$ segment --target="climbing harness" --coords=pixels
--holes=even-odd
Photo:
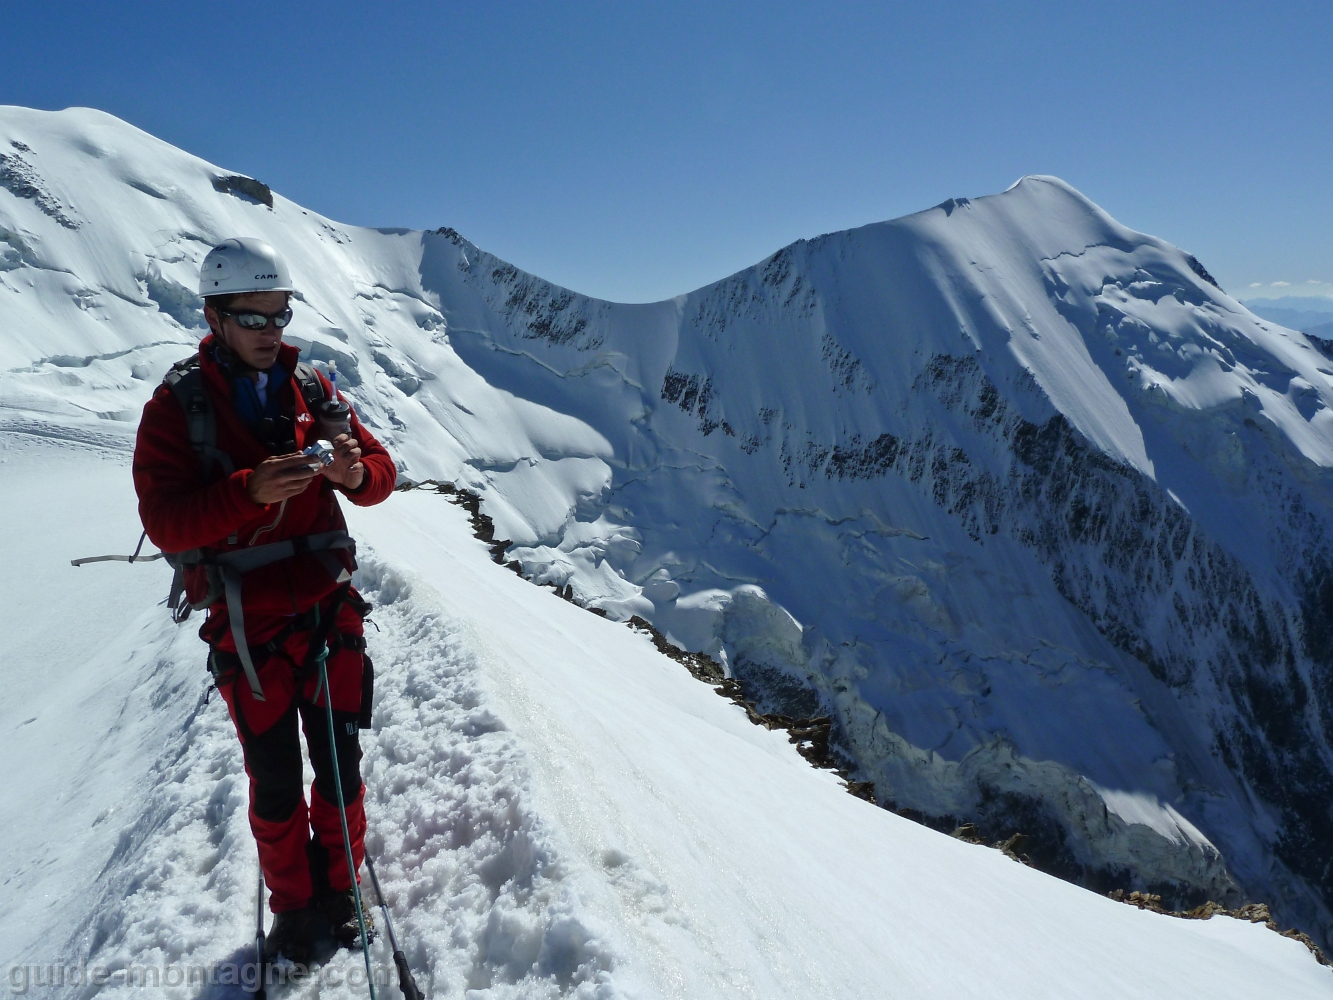
[[[355,541],[342,529],[219,553],[198,549],[180,553],[158,553],[140,556],[144,535],[132,556],[108,555],[70,560],[73,566],[106,561],[151,561],[164,557],[176,570],[167,602],[175,623],[184,621],[192,610],[205,608],[225,599],[238,658],[256,701],[265,701],[254,662],[254,648],[247,644],[242,597],[242,578],[245,573],[302,554],[313,554],[338,585],[351,581],[351,573],[332,551],[336,549],[348,550],[355,568]],[[202,565],[205,569],[210,586],[204,599],[193,604],[183,601],[184,569]],[[295,628],[291,626],[276,638],[258,648],[271,653]]]
[[[345,531],[337,530],[318,534],[301,536],[278,542],[208,555],[201,555],[199,561],[209,572],[211,595],[216,591],[214,580],[218,580],[228,611],[230,628],[238,656],[255,700],[265,701],[246,637],[242,599],[242,578],[245,573],[305,553],[314,555],[338,584],[348,584],[352,575],[330,550],[342,548],[355,555],[355,542]]]

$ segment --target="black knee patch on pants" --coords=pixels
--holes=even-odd
[[[313,769],[315,773],[314,787],[325,801],[337,806],[337,791],[333,783],[333,768],[328,739],[328,720],[327,709],[321,706],[303,705],[303,719],[307,744]],[[344,801],[350,803],[360,793],[361,783],[359,767],[362,755],[358,735],[359,712],[335,711],[333,716],[338,762]]]
[[[302,757],[297,724],[297,707],[294,702],[289,709],[276,723],[261,734],[251,734],[243,743],[244,760],[252,781],[252,802],[255,814],[262,820],[281,823],[291,817],[303,801]]]

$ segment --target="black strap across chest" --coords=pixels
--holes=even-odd
[[[207,479],[211,478],[215,466],[220,467],[222,477],[229,476],[237,470],[231,455],[217,447],[216,413],[205,383],[199,357],[195,354],[174,364],[164,378],[163,385],[170,389],[181,406],[186,418],[190,445],[199,460],[201,474]],[[315,369],[307,362],[298,362],[293,374],[308,409],[313,415],[317,406],[326,399],[324,388]]]

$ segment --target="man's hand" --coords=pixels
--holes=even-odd
[[[361,485],[365,475],[365,466],[360,462],[361,454],[358,441],[345,433],[332,440],[335,454],[333,463],[320,469],[323,476],[348,489],[355,490]]]
[[[247,481],[247,492],[251,500],[258,504],[265,505],[282,502],[304,491],[319,471],[319,467],[311,457],[297,453],[267,458],[253,469]]]

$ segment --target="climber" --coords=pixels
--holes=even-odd
[[[360,872],[365,828],[358,728],[368,726],[373,668],[365,652],[362,621],[368,607],[350,584],[355,554],[336,495],[363,507],[384,501],[395,487],[396,465],[329,382],[281,339],[293,316],[289,272],[274,248],[256,239],[228,239],[206,254],[199,287],[209,331],[196,355],[176,365],[143,410],[132,467],[146,534],[178,569],[171,602],[181,620],[194,608],[208,612],[198,634],[209,646],[209,667],[237,730],[249,780],[249,816],[274,916],[266,956],[308,965],[315,942],[326,929],[345,947],[359,936],[352,871]],[[307,804],[298,723],[303,730],[315,779]],[[337,807],[339,786],[345,804],[347,842]],[[327,689],[320,684],[318,662],[326,651]],[[332,698],[333,734],[327,722],[328,698]]]

